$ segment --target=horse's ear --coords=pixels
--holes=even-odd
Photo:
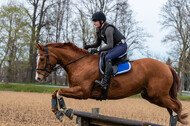
[[[40,50],[44,51],[44,45],[39,44],[35,44],[36,47]]]

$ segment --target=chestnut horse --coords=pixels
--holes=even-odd
[[[142,97],[150,102],[159,106],[167,108],[170,115],[172,118],[174,111],[178,116],[178,121],[184,124],[187,122],[184,120],[187,116],[187,114],[181,114],[182,110],[182,105],[177,98],[177,93],[180,86],[179,78],[173,68],[159,61],[149,58],[142,59],[131,61],[132,69],[128,72],[111,78],[108,92],[107,99],[119,99],[131,96],[137,94],[141,92]],[[52,94],[52,98],[55,98],[59,96],[63,96],[71,98],[82,99],[89,99],[87,98],[98,99],[101,95],[101,88],[94,86],[94,81],[101,78],[101,75],[98,67],[99,55],[91,54],[86,50],[79,48],[71,42],[67,42],[65,43],[52,43],[44,45],[36,44],[37,49],[38,47],[39,55],[37,65],[36,80],[40,81],[44,81],[55,67],[57,63],[58,64],[63,67],[66,71],[68,75],[69,88],[61,89],[57,90]]]

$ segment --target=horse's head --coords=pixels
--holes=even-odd
[[[56,56],[50,51],[49,51],[48,47],[43,45],[37,44],[36,43],[36,47],[38,48],[37,66],[36,77],[34,78],[38,81],[43,82],[47,80],[47,78],[51,72],[52,72],[54,67],[56,66],[57,62]]]

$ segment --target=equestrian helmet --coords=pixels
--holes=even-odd
[[[106,21],[106,17],[104,13],[100,11],[101,12],[97,12],[92,15],[92,21],[99,21],[103,20],[105,22]]]

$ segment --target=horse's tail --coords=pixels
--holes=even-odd
[[[177,99],[177,94],[180,88],[180,80],[178,76],[173,68],[169,66],[170,69],[172,73],[173,77],[173,82],[172,86],[170,90],[170,95],[173,99]]]
[[[178,99],[177,98],[177,94],[180,88],[180,80],[176,72],[173,68],[169,66],[170,69],[172,73],[173,77],[173,82],[172,86],[170,90],[170,97],[172,98],[171,100],[178,105],[178,113],[177,111],[178,117],[178,121],[182,123],[183,124],[187,124],[186,120],[185,122],[184,119],[188,117],[188,114],[186,113],[181,115],[182,109],[182,105]]]

